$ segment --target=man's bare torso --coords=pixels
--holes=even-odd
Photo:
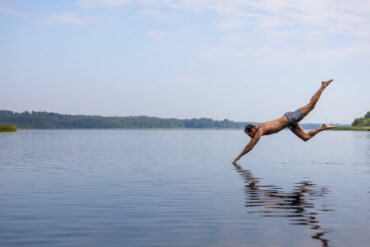
[[[257,132],[261,132],[263,136],[264,135],[268,135],[276,133],[287,127],[290,124],[285,116],[280,117],[280,118],[269,121],[266,122],[258,126],[257,127]]]

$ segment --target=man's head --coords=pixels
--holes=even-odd
[[[249,124],[245,126],[244,132],[249,136],[252,138],[253,138],[256,132],[256,130],[257,130],[255,125],[253,125]]]

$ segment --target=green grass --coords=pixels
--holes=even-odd
[[[16,125],[0,125],[0,132],[16,132],[17,130],[17,129]]]
[[[349,126],[338,126],[333,129],[334,130],[340,130],[355,131],[370,131],[370,126],[359,127]]]

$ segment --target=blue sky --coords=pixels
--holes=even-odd
[[[328,0],[298,1],[198,0],[66,0],[60,1],[32,0],[0,0],[0,87],[0,109],[19,111],[49,111],[73,114],[94,114],[110,116],[143,115],[183,118],[197,117],[226,118],[239,121],[263,121],[278,117],[287,111],[294,110],[307,102],[319,86],[322,79],[335,78],[334,82],[324,94],[317,107],[303,122],[334,122],[349,123],[356,117],[364,115],[370,108],[370,3],[366,1],[340,1]]]

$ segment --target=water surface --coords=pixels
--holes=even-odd
[[[370,132],[323,132],[305,144],[288,131],[263,138],[251,153],[241,160],[238,166],[232,166],[231,161],[249,140],[240,130],[230,130],[22,130],[16,133],[1,133],[0,141],[0,246],[207,246],[357,246],[370,246]]]

